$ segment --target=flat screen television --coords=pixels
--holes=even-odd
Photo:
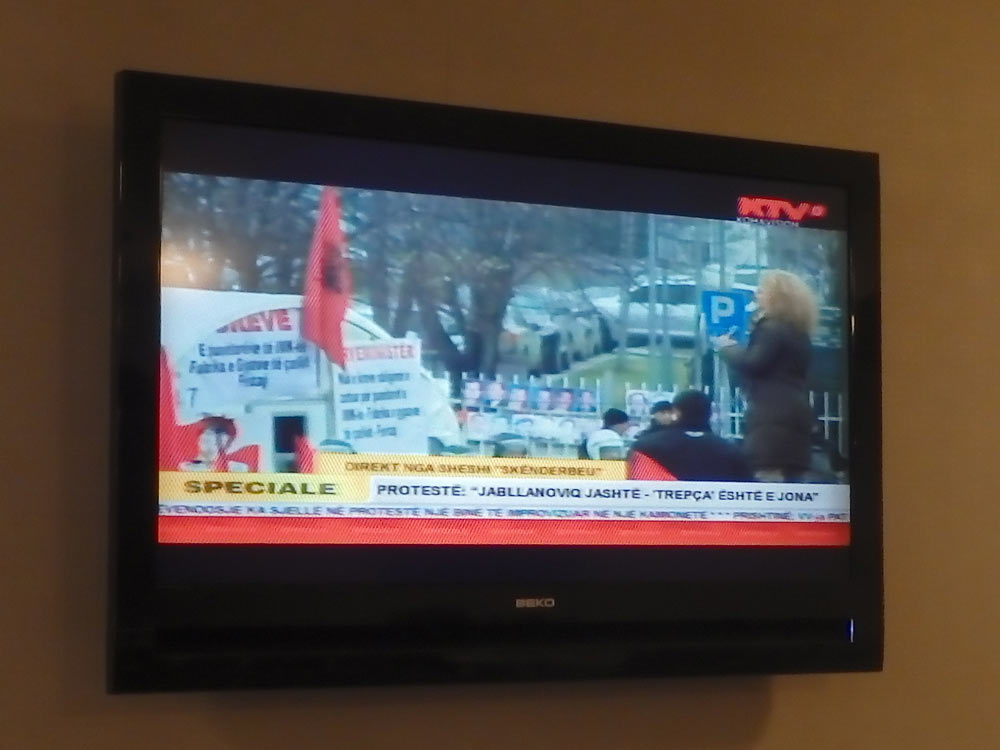
[[[127,691],[381,683],[874,670],[882,659],[879,216],[876,154],[593,122],[137,72],[117,76],[114,176],[114,382],[109,689]]]

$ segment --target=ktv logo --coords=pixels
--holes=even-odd
[[[828,213],[827,205],[817,203],[803,202],[796,204],[784,199],[764,197],[740,196],[738,203],[738,221],[767,224],[784,224],[798,226],[804,219],[820,219],[826,217]]]

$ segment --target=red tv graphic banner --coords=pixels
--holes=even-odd
[[[725,482],[636,481],[625,478],[625,462],[544,462],[513,459],[437,457],[438,464],[402,456],[344,454],[315,456],[322,474],[197,473],[161,472],[159,538],[161,543],[257,544],[577,545],[654,546],[844,546],[850,543],[849,490],[846,486]]]
[[[850,527],[848,523],[808,522],[763,523],[756,522],[647,521],[469,520],[278,518],[269,517],[241,518],[165,516],[159,518],[158,541],[162,543],[213,544],[350,544],[399,545],[532,545],[645,546],[795,546],[824,547],[845,546],[850,543]]]

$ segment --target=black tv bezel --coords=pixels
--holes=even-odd
[[[875,154],[521,114],[130,71],[116,77],[114,208],[113,421],[108,689],[119,691],[499,679],[546,679],[755,672],[773,673],[880,669],[882,658],[882,585],[879,204],[878,160]],[[203,585],[164,585],[156,574],[165,551],[157,542],[156,402],[158,391],[161,132],[168,120],[337,136],[833,186],[848,194],[849,375],[852,477],[852,542],[846,553],[850,574],[845,580],[786,576],[693,576],[686,580],[580,580],[512,572],[508,576],[414,581],[211,581]],[[225,546],[191,550],[195,558],[210,562],[238,555],[295,566],[295,555],[398,556],[400,560],[428,560],[431,572],[466,560],[482,567],[498,554],[520,571],[595,552],[560,548],[397,548],[272,549]],[[729,569],[767,558],[770,566],[795,566],[802,550],[714,548],[684,551],[694,568],[700,560],[728,560]],[[552,597],[557,608],[515,609],[519,597]]]

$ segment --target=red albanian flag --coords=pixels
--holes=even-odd
[[[316,449],[308,438],[302,434],[295,439],[295,448],[297,464],[297,471],[300,473],[314,473],[316,461]]]
[[[181,463],[192,459],[198,455],[198,438],[202,430],[200,423],[182,425],[178,423],[178,398],[174,385],[174,376],[165,350],[161,346],[159,364],[159,411],[158,418],[159,440],[159,469],[164,470],[176,471]]]
[[[353,290],[353,285],[348,256],[347,242],[340,225],[341,211],[339,194],[335,188],[324,187],[322,193],[305,275],[302,336],[322,349],[331,361],[344,368],[345,358],[342,326]]]

